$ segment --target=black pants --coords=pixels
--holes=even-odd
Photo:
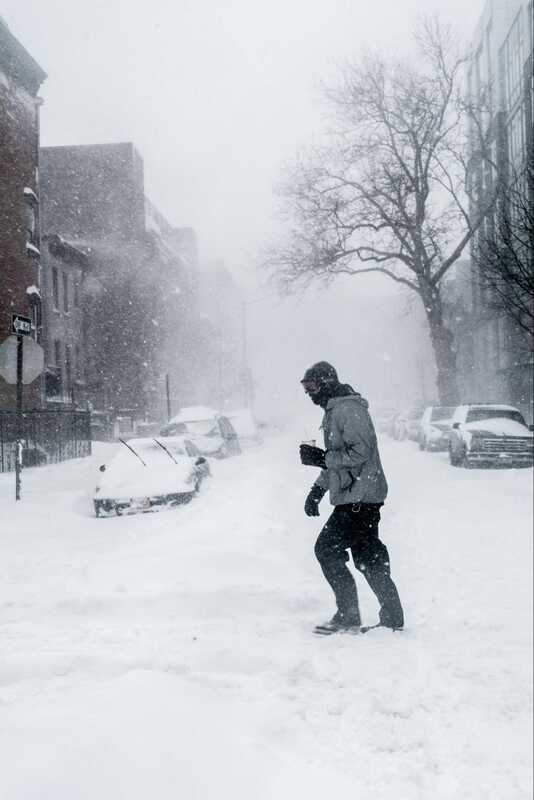
[[[349,618],[356,624],[360,624],[360,616],[358,598],[355,580],[347,567],[349,559],[348,550],[350,549],[356,567],[364,576],[377,598],[380,605],[379,619],[381,623],[390,627],[402,627],[404,622],[402,609],[397,589],[390,575],[390,566],[387,548],[379,539],[378,525],[380,520],[380,504],[337,505],[320,534],[315,545],[315,553],[323,572],[335,595],[339,614]]]

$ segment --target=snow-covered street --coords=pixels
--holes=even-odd
[[[306,518],[301,507],[315,471],[298,463],[297,438],[284,434],[240,456],[213,464],[213,476],[190,505],[168,512],[96,520],[89,500],[99,465],[116,446],[96,444],[93,458],[23,472],[23,502],[14,505],[14,475],[0,475],[1,516],[0,677],[0,797],[4,800],[155,799],[287,800],[342,795],[382,800],[522,800],[530,797],[532,629],[531,606],[532,521],[532,470],[467,470],[451,468],[445,454],[421,454],[414,443],[383,440],[380,447],[391,491],[382,515],[381,534],[390,551],[393,571],[406,611],[406,629],[401,634],[379,629],[363,636],[314,637],[312,627],[333,614],[334,602],[313,555],[313,543],[330,507],[324,499],[319,520]],[[375,623],[377,610],[373,595],[358,579],[364,622]]]

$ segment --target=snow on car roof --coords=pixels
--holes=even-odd
[[[219,412],[216,410],[209,407],[201,406],[185,407],[169,421],[173,423],[212,420],[219,416]]]
[[[519,408],[509,405],[502,404],[478,403],[470,403],[468,404],[462,404],[456,407],[456,413],[459,410],[479,409],[483,409],[507,411],[519,412]]]
[[[481,408],[486,409],[486,408],[498,410],[516,411],[519,410],[515,407],[510,405],[502,404],[478,403],[476,404],[470,404],[466,407],[473,408]]]
[[[510,410],[515,411],[518,409],[514,406],[503,404],[473,404],[472,408],[473,407],[478,408],[492,408],[498,410]]]

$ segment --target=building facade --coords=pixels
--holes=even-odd
[[[41,154],[43,253],[43,304],[46,323],[47,403],[89,404],[92,409],[123,419],[165,419],[167,414],[167,386],[171,386],[174,409],[193,396],[193,385],[202,368],[195,359],[199,317],[196,239],[191,229],[175,229],[144,195],[143,161],[131,143],[43,148]]]
[[[505,197],[506,189],[518,176],[527,174],[527,165],[534,166],[533,87],[533,0],[488,0],[478,24],[474,39],[474,57],[469,74],[469,93],[472,99],[484,98],[483,122],[485,133],[491,145],[494,168],[474,164],[471,176],[474,214],[499,181],[501,198]],[[478,269],[475,254],[483,252],[482,243],[495,235],[496,215],[507,211],[499,203],[494,214],[488,216],[472,243],[471,271],[472,289],[469,299],[472,322],[472,341],[458,342],[460,361],[472,361],[472,370],[459,375],[465,400],[509,402],[520,407],[532,422],[533,404],[532,342],[515,326],[507,315],[495,310],[490,291],[485,288]],[[531,204],[534,200],[533,171],[521,186]],[[473,353],[469,357],[463,352],[467,345]]]
[[[41,102],[38,92],[46,74],[0,19],[0,342],[10,334],[11,314],[15,312],[32,318],[35,337],[39,342],[41,335],[40,262],[39,188],[39,110]],[[25,407],[38,407],[41,403],[41,381],[39,378],[23,390],[23,403]],[[0,376],[0,409],[14,409],[16,404],[15,387],[7,385]]]
[[[46,357],[44,396],[47,406],[58,404],[85,406],[87,401],[86,388],[84,315],[82,305],[82,291],[84,280],[89,268],[89,259],[87,254],[67,240],[56,234],[44,236],[42,242],[44,268],[42,274],[43,322],[43,334],[42,339]]]

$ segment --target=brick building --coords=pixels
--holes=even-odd
[[[46,77],[45,73],[0,19],[0,342],[10,334],[11,312],[17,312],[33,318],[35,335],[38,340],[41,334],[39,208],[38,164],[39,160],[39,87]],[[26,407],[38,407],[41,401],[41,381],[38,379],[24,389],[23,402]],[[15,387],[7,385],[0,376],[0,409],[15,408]]]

